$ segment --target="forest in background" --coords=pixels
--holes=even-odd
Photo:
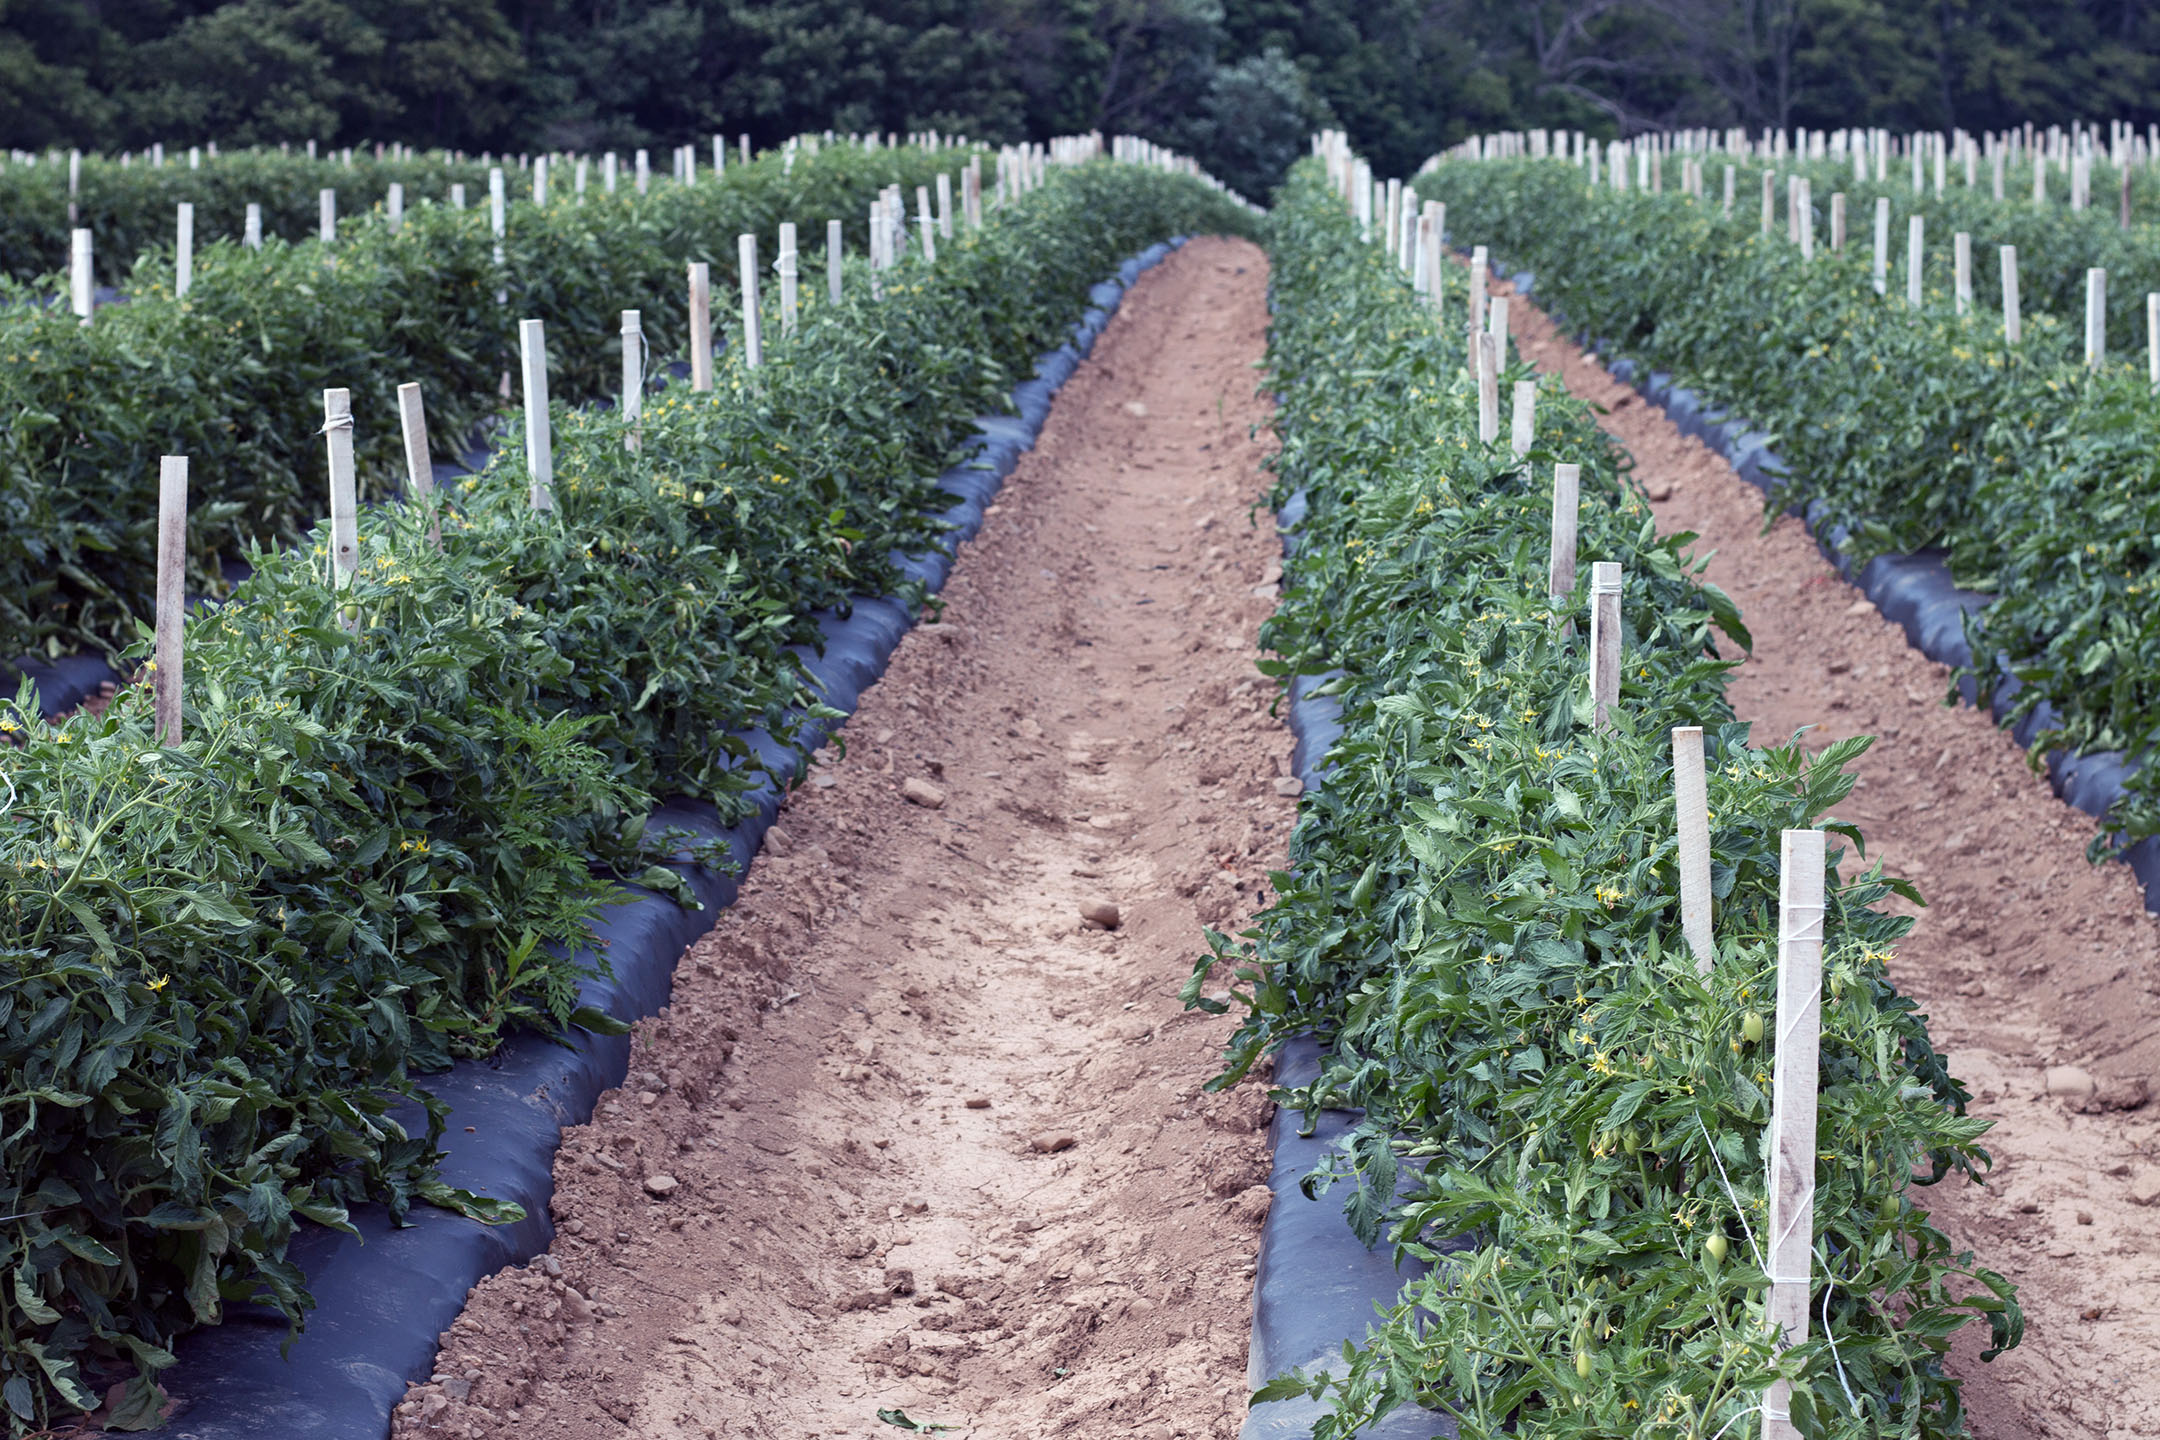
[[[1382,174],[1408,174],[1424,157],[1473,132],[1559,126],[1610,136],[1676,125],[1998,129],[2016,122],[2160,118],[2160,6],[2141,0],[1946,0],[1897,6],[1880,0],[1170,0],[490,0],[0,0],[0,147],[141,148],[149,144],[401,141],[428,148],[589,150],[670,144],[720,130],[762,144],[811,130],[937,130],[1000,142],[1091,130],[1140,134],[1186,151],[1242,191],[1264,195],[1318,126],[1340,126]]]

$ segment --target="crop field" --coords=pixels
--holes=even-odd
[[[2157,1435],[2160,978],[2159,622],[2160,130],[2130,124],[1964,128],[1461,127],[1394,178],[1326,115],[1270,170],[1232,124],[1240,85],[1292,86],[1277,52],[1210,73],[1211,128],[1157,129],[1268,182],[1249,199],[1178,147],[1104,126],[1017,144],[863,129],[578,145],[521,153],[362,142],[13,149],[0,171],[0,1243],[0,1417],[24,1440],[150,1430],[205,1440],[959,1435],[1794,1440]]]

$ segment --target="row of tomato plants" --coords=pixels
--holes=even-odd
[[[1952,236],[1961,231],[1973,237],[1973,282],[1982,308],[2000,311],[1999,246],[2017,247],[2022,304],[2029,309],[2082,318],[2087,268],[2100,267],[2109,271],[2108,326],[2118,348],[2138,349],[2145,337],[2145,294],[2160,289],[2160,227],[2144,218],[2123,229],[2117,206],[2111,173],[2096,179],[2095,203],[2080,212],[2069,207],[2067,173],[2052,165],[2044,204],[2031,204],[2030,165],[2006,167],[2005,200],[1993,199],[1991,170],[1984,159],[1977,167],[1975,187],[1966,187],[1961,163],[1947,166],[1943,192],[1934,191],[1932,163],[1925,166],[1923,189],[1914,192],[1907,163],[1893,162],[1888,178],[1856,181],[1850,160],[1770,163],[1758,159],[1737,161],[1735,220],[1760,229],[1762,174],[1773,175],[1776,236],[1785,235],[1788,176],[1808,177],[1813,194],[1817,250],[1829,248],[1831,195],[1846,195],[1849,246],[1870,257],[1877,198],[1890,200],[1890,286],[1902,295],[1909,218],[1922,216],[1929,255],[1924,273],[1936,291],[1949,292],[1952,282]],[[2160,214],[2160,181],[2133,170],[2133,217]],[[1724,155],[1703,157],[1706,196],[1721,207]],[[1677,172],[1664,180],[1665,190],[1677,190]]]
[[[613,397],[620,384],[620,311],[640,309],[654,368],[688,351],[688,262],[710,263],[716,328],[723,332],[739,282],[737,236],[755,232],[769,261],[781,221],[795,221],[820,259],[826,219],[843,219],[854,254],[866,246],[868,205],[888,183],[912,189],[966,162],[960,153],[838,147],[810,156],[769,155],[693,185],[577,199],[555,186],[545,209],[522,199],[510,205],[500,263],[483,190],[473,209],[418,204],[394,231],[380,210],[342,221],[335,242],[267,240],[259,251],[223,238],[197,251],[189,294],[175,298],[171,246],[149,251],[131,273],[129,303],[104,307],[83,327],[45,286],[1,284],[0,328],[0,655],[127,644],[151,602],[157,455],[189,453],[205,504],[192,534],[190,588],[214,596],[224,589],[219,560],[249,545],[293,542],[313,519],[320,389],[333,384],[351,388],[364,488],[386,495],[402,470],[395,387],[420,382],[438,449],[457,446],[499,405],[498,377],[517,370],[517,321],[537,317],[547,324],[551,393],[578,403]],[[808,304],[823,297],[821,267],[806,262]]]
[[[266,1301],[298,1324],[310,1302],[286,1249],[299,1220],[343,1226],[350,1205],[431,1201],[489,1218],[498,1207],[444,1187],[433,1169],[444,1119],[414,1076],[492,1048],[507,1028],[608,1023],[576,1008],[589,922],[628,877],[683,893],[658,860],[684,857],[682,838],[646,825],[658,797],[698,795],[737,820],[758,764],[743,734],[761,726],[800,758],[802,717],[817,709],[796,648],[820,644],[813,611],[871,592],[917,599],[891,557],[943,543],[935,473],[965,453],[973,415],[998,410],[1035,355],[1059,344],[1097,282],[1125,255],[1176,232],[1250,228],[1242,213],[1196,181],[1104,163],[1065,172],[938,256],[888,272],[885,294],[812,310],[754,372],[727,358],[709,394],[670,385],[649,400],[634,453],[616,413],[556,405],[554,510],[532,511],[522,449],[505,445],[484,470],[445,493],[438,547],[416,507],[364,511],[359,570],[347,588],[328,588],[321,528],[289,547],[258,548],[231,602],[197,614],[187,635],[185,743],[155,744],[146,687],[124,689],[104,713],[44,722],[26,686],[0,716],[0,1061],[8,1077],[0,1193],[0,1403],[17,1433],[91,1406],[109,1383],[127,1382],[124,1416],[147,1415],[174,1336],[240,1300]]]
[[[241,235],[248,204],[259,205],[264,235],[298,239],[316,232],[320,189],[335,189],[341,215],[356,216],[384,202],[391,184],[402,184],[407,204],[449,201],[452,184],[463,184],[472,203],[486,204],[489,165],[476,160],[455,161],[439,154],[411,159],[356,154],[350,166],[335,158],[257,149],[198,156],[199,165],[191,168],[184,153],[174,152],[158,167],[144,154],[124,165],[114,157],[82,156],[71,224],[68,156],[56,154],[0,167],[0,274],[28,282],[67,268],[71,228],[91,229],[98,281],[120,286],[137,256],[173,240],[177,204],[194,204],[198,236]],[[506,160],[508,175],[524,180],[515,160]]]
[[[1243,1017],[1218,1084],[1233,1083],[1281,1038],[1314,1032],[1328,1051],[1319,1080],[1282,1098],[1291,1106],[1358,1108],[1364,1115],[1306,1190],[1354,1186],[1345,1211],[1359,1233],[1433,1266],[1332,1373],[1274,1381],[1262,1397],[1326,1396],[1325,1440],[1412,1403],[1451,1411],[1465,1437],[1735,1434],[1776,1374],[1795,1378],[1793,1412],[1808,1436],[1947,1436],[1961,1432],[1958,1386],[1940,1361],[1960,1327],[1986,1314],[2001,1348],[2022,1326],[2010,1287],[1930,1224],[1921,1186],[1985,1170],[1981,1122],[1884,965],[1909,922],[1876,907],[1905,884],[1861,863],[1859,832],[1828,816],[1852,785],[1842,768],[1867,742],[1755,744],[1728,707],[1712,632],[1748,642],[1732,602],[1700,578],[1687,535],[1664,536],[1587,406],[1546,388],[1527,457],[1481,442],[1460,346],[1356,228],[1310,161],[1279,195],[1272,226],[1278,505],[1305,496],[1282,605],[1262,634],[1277,675],[1327,676],[1345,728],[1300,816],[1274,904],[1239,941],[1213,935],[1187,991],[1192,1004],[1227,976]],[[1811,1338],[1778,1359],[1764,1328],[1765,1157],[1781,829],[1818,825],[1836,832],[1829,859]],[[1622,715],[1608,732],[1590,728],[1584,607],[1550,600],[1545,581],[1553,464],[1582,465],[1581,557],[1624,565]],[[1701,976],[1679,935],[1669,727],[1702,725],[1710,763],[1717,956]]]
[[[2160,734],[2160,615],[2146,600],[2160,585],[2160,485],[2154,484],[2160,434],[2145,364],[2143,323],[2112,322],[2112,355],[2097,371],[2083,364],[2082,282],[2066,315],[2025,306],[2022,343],[2009,344],[1987,280],[1976,277],[1979,304],[1959,315],[1950,288],[1948,236],[1935,232],[1921,307],[1907,304],[1900,261],[1884,296],[1872,290],[1866,244],[1804,260],[1782,231],[1761,236],[1755,215],[1722,220],[1717,203],[1592,189],[1567,165],[1445,165],[1419,183],[1427,195],[1448,202],[1450,231],[1536,273],[1537,297],[1608,350],[1666,371],[1766,432],[1787,468],[1771,503],[1806,505],[1853,560],[1940,546],[1958,583],[1996,597],[1966,622],[1979,692],[1991,695],[2006,665],[2024,684],[2004,713],[2019,719],[2045,699],[2055,714],[2034,747],[2144,752]],[[2160,775],[2137,769],[2106,825],[2117,840],[2160,833]]]

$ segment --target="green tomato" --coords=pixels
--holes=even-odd
[[[1711,1268],[1714,1272],[1721,1266],[1729,1251],[1729,1239],[1722,1233],[1712,1233],[1705,1241],[1705,1251]]]
[[[1750,1044],[1759,1043],[1765,1036],[1765,1023],[1761,1014],[1756,1012],[1748,1012],[1742,1020],[1742,1034],[1745,1041]]]
[[[1587,1380],[1591,1376],[1594,1362],[1591,1353],[1586,1349],[1577,1349],[1574,1359],[1574,1367],[1579,1379]]]
[[[1901,1214],[1901,1197],[1896,1191],[1884,1195],[1878,1205],[1878,1217],[1886,1222],[1895,1222]]]

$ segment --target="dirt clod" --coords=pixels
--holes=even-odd
[[[1115,930],[1121,925],[1121,911],[1116,903],[1106,899],[1097,898],[1084,901],[1078,909],[1084,923],[1106,930]]]
[[[946,802],[946,793],[942,788],[922,778],[910,776],[901,784],[901,796],[910,803],[928,809],[942,809]]]

